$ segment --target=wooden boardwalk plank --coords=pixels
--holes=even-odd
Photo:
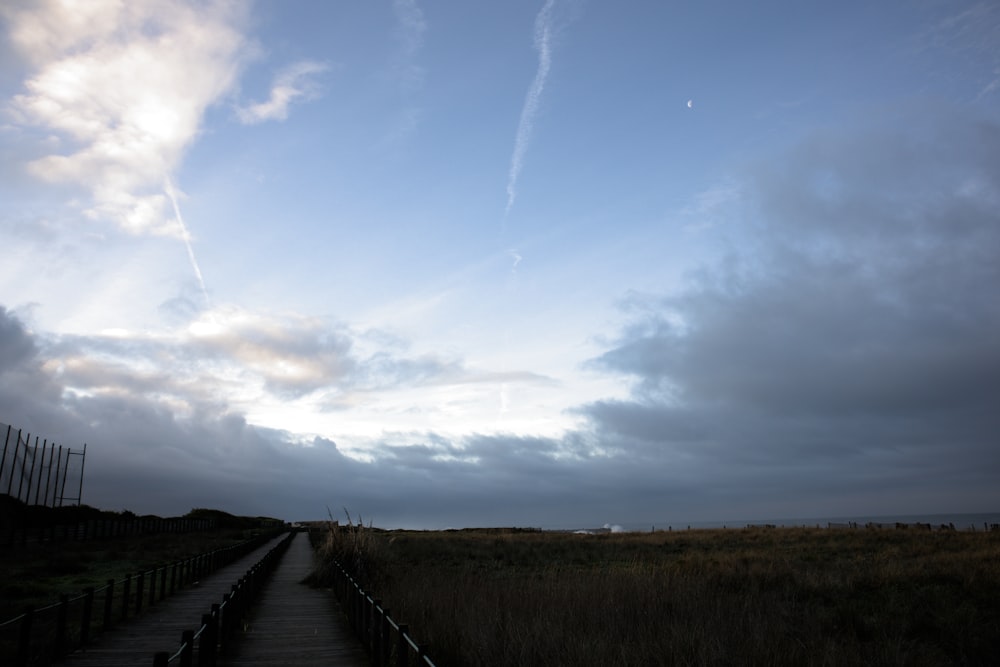
[[[212,603],[221,603],[223,594],[230,592],[231,586],[285,536],[273,540],[242,558],[202,579],[197,585],[186,588],[152,606],[144,606],[143,615],[120,625],[100,636],[96,642],[69,655],[62,664],[84,667],[116,667],[130,665],[149,667],[153,664],[154,654],[159,651],[175,652],[181,646],[181,635],[184,630],[197,630],[201,623],[201,616],[210,612]]]
[[[282,665],[348,667],[370,665],[367,654],[361,644],[351,633],[346,620],[331,592],[311,588],[301,582],[312,570],[314,555],[306,534],[297,534],[264,589],[245,625],[245,632],[236,636],[233,650],[219,663],[230,667]]]

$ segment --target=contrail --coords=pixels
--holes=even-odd
[[[165,177],[164,189],[172,204],[176,219],[181,231],[181,237],[186,247],[189,260],[202,292],[204,299],[206,308],[211,308],[211,304],[202,274],[193,251],[190,234],[185,224],[178,204],[174,187],[169,175]]]
[[[507,190],[508,199],[505,210],[505,217],[509,212],[516,198],[516,185],[530,137],[535,117],[551,64],[551,13],[556,0],[546,0],[545,4],[536,17],[534,35],[534,46],[539,55],[538,69],[527,95],[521,114],[509,171]]]

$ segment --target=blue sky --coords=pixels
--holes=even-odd
[[[990,2],[785,3],[545,2],[158,2],[14,2],[0,11],[0,346],[0,420],[68,445],[89,442],[85,502],[170,515],[198,506],[307,519],[344,505],[386,526],[511,525],[567,526],[826,515],[992,511],[998,508],[1000,369],[1000,218],[1000,11]]]

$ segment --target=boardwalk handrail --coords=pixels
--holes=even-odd
[[[5,648],[0,654],[4,663],[17,667],[27,667],[38,662],[47,663],[89,644],[97,629],[102,632],[109,630],[117,623],[142,614],[143,605],[153,606],[175,592],[245,555],[271,538],[274,533],[266,533],[250,539],[130,575],[121,580],[108,579],[104,586],[97,588],[89,587],[77,596],[61,595],[59,601],[39,608],[29,608],[19,615],[0,623],[0,640]],[[12,657],[4,654],[11,650],[16,651]]]
[[[375,667],[409,667],[411,652],[416,660],[415,665],[437,667],[426,653],[427,646],[418,644],[411,634],[407,624],[398,623],[391,617],[388,609],[383,606],[381,600],[367,593],[339,562],[335,560],[333,571],[335,579],[334,590],[346,612],[352,629],[365,646]],[[395,641],[391,640],[394,631]]]
[[[248,570],[231,588],[231,592],[223,595],[222,603],[212,603],[210,613],[202,615],[201,624],[197,631],[187,630],[182,632],[180,647],[172,654],[165,651],[154,653],[153,667],[165,667],[177,661],[182,667],[193,667],[195,649],[197,645],[197,666],[202,667],[214,667],[217,662],[217,653],[227,653],[234,634],[254,599],[258,596],[266,580],[290,545],[295,533],[291,531]]]

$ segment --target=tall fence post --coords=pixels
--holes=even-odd
[[[20,500],[23,487],[25,470],[27,462],[28,452],[30,448],[30,432],[25,441],[25,451],[23,459],[22,458],[21,473],[16,498]],[[14,462],[16,466],[16,456]]]
[[[48,445],[47,440],[44,438],[41,453],[41,459],[39,465],[39,474],[38,483],[36,487],[35,494],[34,505],[38,505],[39,498],[42,485],[42,476],[45,465],[45,452]],[[36,450],[37,448],[37,440],[36,442]]]
[[[29,472],[27,488],[24,501],[26,505],[30,504],[31,490],[32,490],[34,474],[38,456],[38,442],[39,438],[37,435],[34,447],[32,451],[32,459],[31,468]]]
[[[7,455],[7,451],[9,442],[9,438],[12,430],[12,426],[7,425],[7,429],[4,446],[2,457],[0,457],[0,479],[2,479],[2,475],[5,468],[5,464]]]

